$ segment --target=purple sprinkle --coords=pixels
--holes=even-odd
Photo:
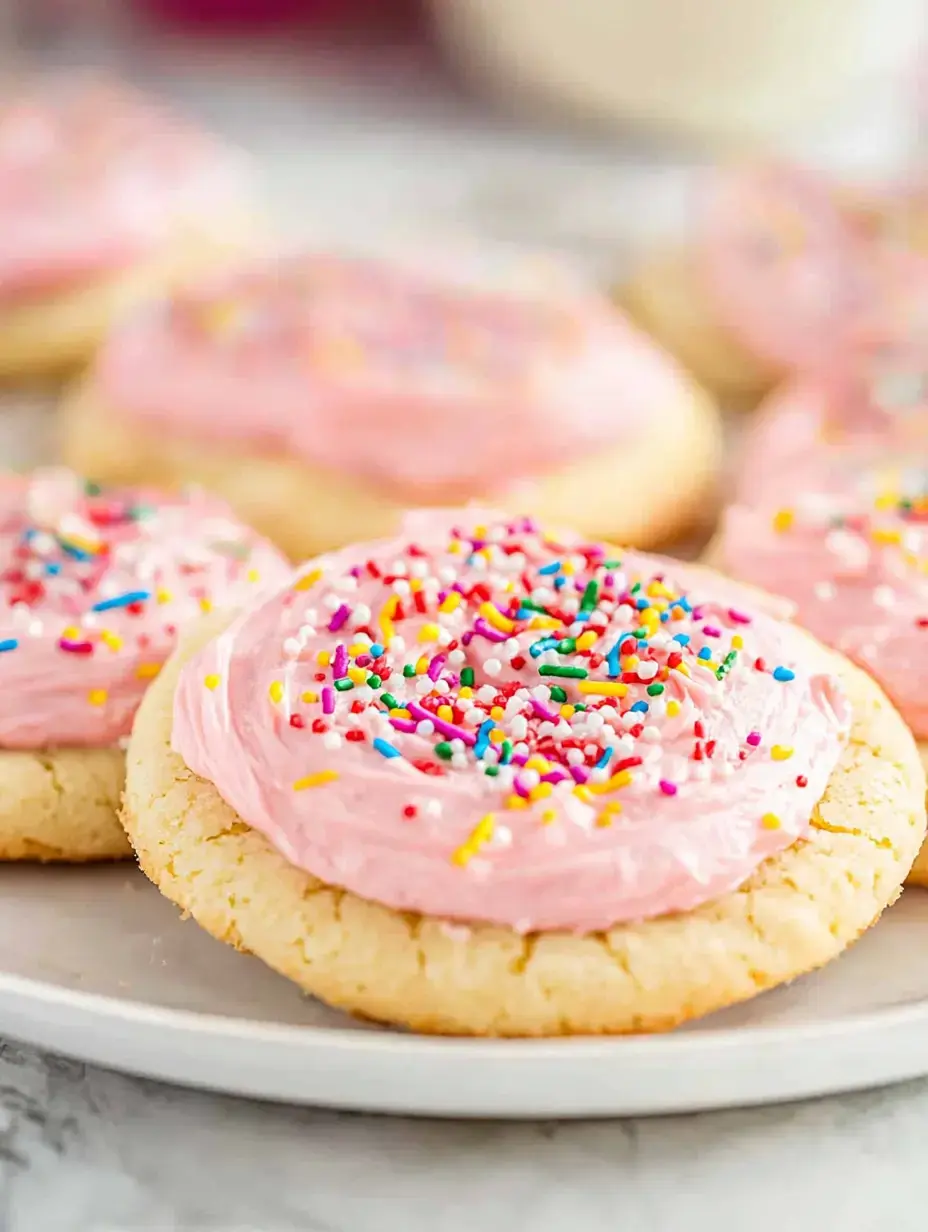
[[[348,667],[348,655],[346,647],[343,643],[339,643],[336,647],[334,654],[332,667],[333,669],[333,675],[335,679],[341,679],[346,675]]]
[[[406,707],[414,717],[420,720],[427,720],[432,722],[436,730],[447,736],[451,739],[455,738],[460,739],[466,744],[472,746],[476,743],[476,736],[465,729],[449,723],[430,712],[417,702],[411,700]]]
[[[335,710],[335,694],[333,689],[329,686],[325,686],[322,690],[322,699],[323,713],[327,715],[333,714]]]
[[[465,647],[469,646],[472,640],[474,635],[472,631],[467,631],[462,635],[461,640],[462,645]]]
[[[474,626],[474,632],[495,643],[501,643],[508,640],[509,635],[492,628],[482,617],[478,617]]]
[[[357,666],[364,668],[368,667],[373,661],[370,655],[366,654],[362,654],[357,656],[355,661]]]
[[[578,765],[570,766],[570,773],[577,784],[585,784],[589,778],[589,772],[585,767]]]
[[[678,785],[665,779],[660,779],[659,784],[660,789],[666,796],[675,796],[678,791]]]
[[[328,626],[328,631],[332,632],[336,632],[341,629],[348,619],[351,610],[347,604],[342,603],[339,608],[335,611]]]
[[[706,636],[717,638],[721,636],[721,630],[715,626],[703,625],[702,633]]]
[[[530,792],[521,781],[518,777],[514,781],[513,785],[515,793],[521,797],[527,799],[530,797]]]
[[[389,720],[390,724],[397,730],[407,734],[411,734],[415,733],[417,726],[416,722],[406,719],[396,717]]]
[[[440,654],[433,657],[429,665],[427,672],[428,678],[434,682],[438,680],[441,673],[442,668],[446,661],[446,656]]]
[[[531,703],[535,715],[545,720],[557,723],[558,716],[547,707],[540,701],[533,697]]]
[[[756,731],[751,731],[746,738],[746,742],[753,747],[760,746],[762,737],[760,733]]]
[[[752,617],[735,609],[729,609],[728,613],[729,617],[733,622],[741,624],[748,624],[752,623]]]
[[[693,607],[691,615],[693,620],[698,621],[703,619],[704,613],[704,608],[702,605],[698,605]]]
[[[554,784],[565,780],[569,777],[565,771],[559,767],[541,776],[541,781]]]
[[[350,571],[351,576],[356,578],[360,578],[361,574],[361,566],[354,566]]]

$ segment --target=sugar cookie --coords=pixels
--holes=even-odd
[[[349,1011],[431,1032],[519,1036],[659,1030],[755,994],[836,957],[893,901],[925,834],[925,776],[910,734],[875,684],[839,656],[759,608],[750,593],[706,571],[565,536],[547,537],[531,521],[430,513],[409,519],[399,540],[360,545],[309,564],[297,579],[227,624],[198,631],[168,665],[140,707],[128,754],[124,821],[143,869],[161,890],[217,937],[252,952],[317,996]]]

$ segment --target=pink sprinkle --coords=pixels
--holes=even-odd
[[[555,783],[563,781],[569,777],[562,769],[558,767],[547,773],[541,776],[541,782]]]
[[[733,622],[741,624],[748,624],[752,623],[752,617],[735,609],[729,609],[728,614],[729,617]]]
[[[661,779],[659,783],[660,790],[667,796],[673,796],[677,794],[678,790],[678,786],[674,783],[670,781]]]
[[[60,649],[69,653],[82,654],[91,654],[93,651],[93,644],[89,642],[72,642],[61,639],[58,644]]]
[[[589,772],[585,767],[578,765],[574,765],[570,767],[570,773],[574,780],[579,784],[585,784],[589,778]]]
[[[553,712],[540,701],[533,697],[531,704],[535,715],[545,720],[557,723],[557,715]]]
[[[704,625],[702,631],[707,636],[716,638],[721,636],[721,630],[715,626]]]
[[[339,608],[335,611],[328,626],[328,631],[333,632],[337,632],[346,622],[350,614],[350,609],[347,604],[342,603]]]
[[[513,784],[514,790],[516,794],[523,798],[528,799],[530,796],[529,790],[523,784],[520,779],[516,778]]]
[[[340,679],[346,675],[348,667],[348,655],[346,647],[343,643],[339,643],[336,647],[333,659],[333,675],[335,679]]]
[[[335,710],[335,694],[333,689],[326,685],[322,690],[322,697],[323,713],[327,715],[333,714]]]
[[[409,734],[415,733],[417,726],[416,722],[408,719],[397,718],[389,719],[391,725],[397,730]]]
[[[461,739],[465,744],[473,746],[476,742],[476,737],[473,733],[444,720],[429,711],[417,702],[411,701],[406,705],[411,715],[420,720],[427,720],[432,722],[435,728],[450,739]]]
[[[475,621],[474,632],[495,643],[501,643],[508,640],[508,634],[493,629],[481,616]]]
[[[760,746],[762,737],[760,733],[756,731],[753,731],[747,735],[746,742],[753,747]]]
[[[441,673],[441,670],[446,661],[446,656],[440,654],[433,657],[429,665],[427,672],[428,678],[434,682],[438,680]]]

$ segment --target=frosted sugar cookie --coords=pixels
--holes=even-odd
[[[716,409],[677,367],[603,298],[558,279],[553,289],[397,262],[307,255],[256,265],[212,280],[137,315],[111,335],[86,383],[63,409],[64,451],[69,462],[100,480],[178,485],[195,480],[225,496],[241,516],[298,558],[396,530],[404,509],[422,503],[450,506],[475,498],[578,525],[585,532],[646,544],[668,539],[708,516],[720,451]]]
[[[529,519],[478,518],[468,511],[414,516],[395,540],[362,544],[310,563],[294,581],[233,619],[195,632],[158,678],[140,708],[128,754],[124,821],[143,869],[161,890],[217,937],[252,952],[310,992],[346,1010],[432,1032],[530,1036],[658,1030],[751,996],[835,957],[892,902],[925,834],[924,773],[910,734],[877,686],[844,659],[760,608],[751,593],[708,571],[567,536],[548,536]]]
[[[238,247],[252,229],[252,206],[243,167],[237,155],[170,112],[127,89],[82,77],[36,81],[30,94],[0,105],[0,379],[53,376],[87,361],[113,318],[131,303],[214,263],[221,254]]]
[[[231,518],[225,506],[197,496],[165,499],[150,492],[101,491],[63,470],[0,478],[0,858],[75,861],[124,857],[130,853],[116,815],[124,779],[124,742],[140,699],[175,644],[181,626],[215,606],[240,603],[262,583],[280,582],[287,569],[277,552]]]
[[[729,400],[753,402],[783,374],[819,371],[843,346],[847,330],[873,297],[874,265],[898,249],[926,251],[926,209],[916,190],[844,193],[823,175],[782,163],[738,169],[719,176],[694,247],[665,254],[644,265],[620,296],[636,320],[674,353],[709,388]]]

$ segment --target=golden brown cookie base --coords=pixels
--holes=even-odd
[[[102,403],[91,381],[66,400],[61,412],[64,461],[88,477],[104,483],[147,484],[171,488],[198,483],[227,499],[241,519],[277,543],[292,559],[302,560],[348,543],[384,537],[397,531],[407,502],[348,472],[332,472],[295,457],[250,452],[246,442],[203,441],[169,434],[168,429],[148,428]],[[715,487],[721,460],[721,430],[716,408],[695,386],[689,396],[657,418],[646,435],[524,484],[511,493],[484,493],[483,500],[495,507],[538,516],[547,526],[569,525],[584,534],[644,547],[662,544],[711,521],[716,512]]]
[[[83,862],[129,858],[132,853],[117,817],[124,783],[125,755],[120,749],[83,749],[69,748],[41,752],[0,750],[0,861]]]
[[[182,662],[222,624],[210,620],[185,643],[150,689],[138,714],[129,750],[123,820],[144,871],[162,892],[219,939],[256,955],[311,994],[350,1012],[432,1033],[510,1036],[543,1036],[658,1031],[747,998],[828,962],[853,941],[894,899],[925,835],[925,775],[913,739],[876,684],[841,658],[816,646],[823,667],[839,673],[855,707],[852,736],[813,818],[809,837],[762,865],[742,888],[694,911],[583,936],[555,933],[521,936],[506,928],[475,924],[463,935],[437,919],[387,909],[321,882],[289,864],[264,837],[234,814],[211,784],[197,777],[170,748],[173,693]]]

